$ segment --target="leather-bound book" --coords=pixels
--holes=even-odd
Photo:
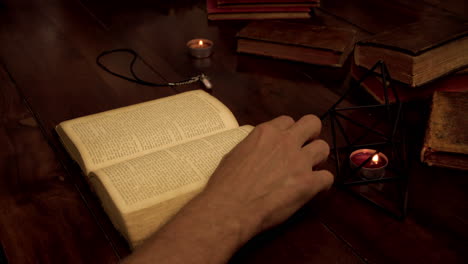
[[[317,26],[308,24],[277,21],[256,21],[249,24],[237,34],[238,42],[237,51],[241,53],[245,53],[314,64],[341,67],[352,49],[355,41],[355,32],[349,29],[321,26]]]
[[[468,92],[436,92],[433,97],[431,113],[427,129],[423,148],[421,152],[421,160],[431,166],[437,166],[464,170],[468,170],[468,120],[467,116],[468,108]]]
[[[463,70],[444,77],[422,86],[415,89],[409,89],[408,85],[397,81],[392,81],[390,84],[396,91],[401,102],[430,99],[429,98],[433,95],[435,91],[460,92],[468,92],[468,73]],[[374,99],[380,103],[385,103],[385,98],[381,76],[373,75],[369,76],[361,82],[361,87],[369,93]],[[357,66],[352,62],[350,72],[352,77],[357,81],[361,79],[368,70]],[[387,95],[388,95],[389,102],[395,102],[396,100],[393,90],[389,86]]]
[[[232,7],[228,8],[219,8],[217,5],[217,0],[207,0],[206,4],[207,6],[207,16],[209,20],[251,20],[274,19],[306,19],[310,18],[310,8],[306,7],[261,7],[242,7],[236,8]]]
[[[453,18],[446,17],[444,18],[425,18],[418,22],[398,27],[392,30],[379,33],[365,40],[360,41],[356,46],[354,55],[356,65],[367,68],[371,68],[377,61],[382,60],[386,63],[390,73],[393,78],[414,87],[419,86],[451,72],[455,71],[468,65],[468,24]]]
[[[286,6],[291,7],[295,6],[296,7],[320,7],[320,0],[217,0],[217,4],[219,8],[230,7],[284,7]]]

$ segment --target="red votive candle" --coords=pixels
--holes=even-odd
[[[377,150],[367,149],[360,149],[351,153],[350,158],[350,164],[352,169],[355,169],[371,157],[373,157],[369,161],[362,166],[358,172],[358,175],[368,179],[382,178],[385,174],[385,169],[388,163],[388,158],[382,153],[376,154]]]
[[[189,41],[188,41],[186,45],[189,51],[190,55],[191,55],[196,58],[204,58],[209,57],[212,53],[213,42],[211,40],[205,39],[193,39]]]

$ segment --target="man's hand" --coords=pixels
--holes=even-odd
[[[224,158],[211,178],[203,194],[207,199],[220,204],[218,211],[229,210],[233,216],[238,218],[243,228],[242,237],[245,242],[254,235],[272,226],[280,223],[291,215],[319,192],[330,187],[333,182],[333,176],[330,172],[322,170],[314,171],[313,168],[328,157],[329,147],[326,142],[317,138],[321,129],[321,122],[316,116],[308,115],[295,122],[291,117],[283,116],[257,126],[248,137],[237,146]]]
[[[329,146],[322,140],[317,139],[321,129],[321,122],[316,116],[308,115],[295,122],[291,117],[282,116],[258,126],[222,160],[203,191],[191,201],[170,221],[129,258],[126,263],[225,263],[236,250],[256,234],[283,221],[319,192],[330,187],[333,182],[333,175],[327,171],[313,171],[315,166],[326,159],[329,153]]]

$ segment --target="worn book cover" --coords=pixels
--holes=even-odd
[[[308,24],[279,21],[257,21],[249,24],[237,34],[238,42],[237,52],[246,53],[315,64],[341,67],[345,60],[352,49],[355,41],[355,32],[351,30],[342,28],[312,25]]]
[[[468,92],[468,74],[462,70],[460,71],[435,81],[417,88],[418,89],[408,89],[408,85],[400,82],[394,81],[390,83],[396,91],[399,99],[403,102],[428,99],[433,95],[435,91],[460,92]],[[380,103],[385,103],[385,98],[381,76],[373,75],[369,76],[361,82],[361,87],[373,97],[374,99]],[[368,70],[352,63],[350,72],[352,77],[356,81],[360,80]],[[388,95],[389,102],[395,102],[396,100],[393,90],[389,86],[387,95]]]
[[[468,120],[467,116],[468,108],[468,92],[436,92],[433,97],[432,107],[423,147],[421,154],[421,160],[431,166],[437,166],[464,170],[468,170]]]
[[[306,3],[317,2],[320,0],[217,0],[218,4],[221,5],[225,4],[229,4],[248,3],[246,4],[253,3],[285,3],[289,4],[302,3]]]
[[[219,8],[232,7],[283,7],[287,6],[292,7],[294,6],[299,7],[320,7],[320,0],[217,0],[217,4]]]
[[[294,7],[289,6],[283,7],[238,7],[218,8],[216,0],[207,0],[206,4],[207,6],[207,14],[209,20],[232,20],[253,19],[251,20],[260,19],[306,19],[310,18],[310,9],[307,7]]]
[[[422,19],[418,22],[409,24],[387,31],[382,32],[357,43],[354,54],[356,65],[367,68],[371,68],[378,60],[383,60],[386,64],[392,77],[397,80],[415,87],[423,84],[464,67],[468,64],[468,23],[450,17],[438,18],[431,17]]]

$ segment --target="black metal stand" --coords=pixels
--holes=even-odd
[[[339,100],[322,116],[322,120],[328,119],[330,123],[332,141],[331,145],[332,149],[331,156],[335,161],[336,171],[336,185],[351,190],[357,186],[364,186],[379,183],[397,182],[397,210],[392,210],[361,192],[351,192],[365,199],[398,219],[403,219],[406,215],[408,191],[408,181],[409,175],[408,171],[407,152],[405,139],[404,122],[402,116],[403,106],[394,87],[390,84],[391,79],[384,61],[379,61],[357,81],[356,85],[350,85]],[[349,107],[338,107],[352,90],[360,87],[363,81],[371,76],[381,78],[385,104],[362,105]],[[362,176],[360,172],[365,164],[371,161],[371,156],[356,168],[352,168],[350,162],[350,154],[356,149],[374,149],[378,153],[382,153],[388,156],[388,164],[382,177],[369,179]],[[374,110],[382,112],[371,125],[364,122],[368,115],[353,117],[359,111],[369,114]],[[345,123],[360,129],[355,138],[352,138],[346,128]],[[395,100],[391,103],[389,99],[389,92],[393,93]],[[378,196],[381,191],[377,190],[374,194]],[[342,143],[338,142],[340,134]],[[371,187],[358,187],[364,189]]]

